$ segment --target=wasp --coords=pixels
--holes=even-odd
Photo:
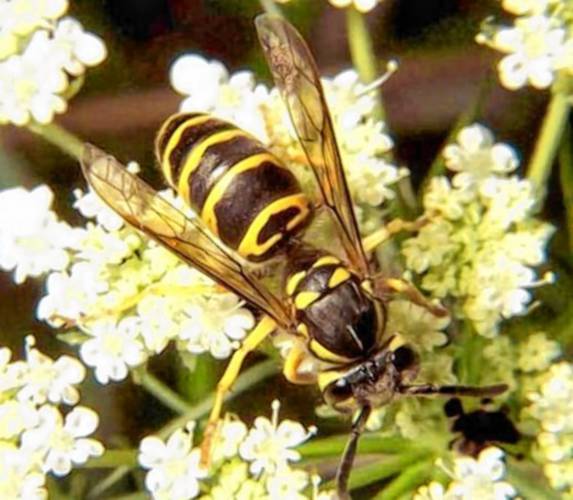
[[[386,305],[392,292],[401,293],[439,315],[446,311],[425,299],[417,289],[403,280],[380,277],[367,254],[388,235],[361,239],[331,119],[314,57],[299,32],[284,19],[264,14],[255,20],[260,43],[274,79],[286,105],[297,136],[320,189],[322,206],[330,215],[340,240],[341,255],[314,247],[301,237],[318,207],[305,193],[293,173],[258,140],[231,124],[204,113],[184,113],[171,116],[160,129],[155,143],[156,155],[166,180],[199,216],[191,219],[111,156],[91,145],[85,145],[81,163],[86,179],[103,200],[125,220],[261,312],[261,319],[235,352],[218,384],[202,447],[204,462],[208,462],[209,448],[220,419],[224,397],[238,375],[244,358],[277,330],[288,333],[294,343],[284,363],[283,373],[289,381],[299,384],[317,384],[326,402],[340,412],[358,414],[337,472],[337,488],[340,498],[348,498],[348,481],[359,437],[372,410],[401,396],[442,394],[472,396],[497,395],[507,388],[503,384],[485,387],[417,385],[412,383],[418,371],[418,358],[413,348],[401,342],[398,335],[386,331]],[[283,260],[283,293],[272,291],[257,272],[256,265],[273,259]],[[309,359],[317,368],[309,372],[300,369]],[[395,230],[409,227],[406,222]]]

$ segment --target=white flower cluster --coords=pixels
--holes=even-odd
[[[0,191],[0,268],[7,271],[14,271],[14,281],[19,284],[23,283],[28,276],[37,277],[49,271],[65,269],[70,261],[70,250],[77,244],[74,232],[66,223],[59,221],[56,215],[51,209],[54,195],[48,186],[43,185],[29,191],[21,187]]]
[[[486,500],[502,500],[514,497],[517,493],[512,485],[502,480],[505,474],[504,453],[498,448],[490,447],[483,450],[476,459],[462,456],[454,458],[452,471],[441,465],[451,477],[452,481],[447,486],[447,490],[440,482],[433,482],[419,489],[414,496],[414,500],[471,500],[475,499]]]
[[[448,296],[456,298],[456,315],[471,320],[479,334],[490,337],[496,335],[501,320],[526,313],[531,297],[529,289],[552,280],[550,274],[539,281],[533,268],[545,261],[545,246],[553,231],[553,227],[534,218],[535,199],[531,183],[514,175],[508,176],[518,165],[515,153],[508,145],[495,144],[491,132],[483,126],[475,124],[461,130],[458,136],[458,143],[445,148],[444,153],[447,167],[456,173],[451,180],[444,176],[433,178],[424,196],[425,214],[429,221],[416,236],[405,241],[402,248],[407,268],[423,276],[421,286],[435,297],[442,299]]]
[[[87,218],[95,219],[98,224],[90,222],[84,227],[72,227],[60,221],[51,209],[53,194],[47,186],[39,186],[31,191],[15,188],[0,192],[0,268],[14,272],[15,283],[22,283],[28,276],[37,277],[47,273],[46,294],[38,303],[37,316],[54,326],[76,325],[82,330],[80,356],[85,363],[95,369],[96,378],[102,383],[125,379],[129,368],[143,363],[148,356],[161,352],[171,340],[177,341],[180,350],[195,353],[209,352],[216,358],[228,358],[248,330],[254,326],[254,317],[233,294],[225,292],[201,274],[183,264],[169,252],[158,246],[129,227],[91,192],[77,194],[76,208]]]
[[[532,383],[533,387],[526,395],[529,405],[522,410],[522,417],[526,420],[533,420],[536,424],[536,437],[537,447],[534,451],[534,457],[543,464],[544,471],[552,487],[557,490],[565,490],[573,496],[573,365],[565,361],[552,365],[544,372],[537,376]]]
[[[311,483],[311,477],[306,471],[292,468],[289,463],[300,459],[300,455],[294,448],[306,440],[314,433],[314,429],[307,430],[299,423],[289,420],[278,421],[279,401],[274,401],[272,407],[272,418],[257,417],[251,430],[238,420],[224,420],[213,448],[212,465],[209,472],[201,468],[199,463],[200,449],[193,447],[193,423],[176,431],[164,442],[161,438],[153,436],[144,438],[140,444],[139,462],[147,471],[145,484],[153,499],[174,498],[187,499],[196,497],[200,491],[200,481],[209,482],[209,493],[200,497],[204,499],[221,500],[231,498],[257,498],[261,499],[286,498],[295,500],[309,498],[303,492]]]
[[[195,353],[209,352],[216,358],[227,358],[237,346],[237,343],[254,324],[254,317],[234,295],[223,291],[203,275],[183,264],[172,254],[123,224],[91,191],[84,195],[78,192],[76,206],[84,216],[97,219],[99,226],[89,222],[85,228],[74,229],[77,244],[70,258],[71,265],[63,271],[50,274],[47,279],[47,294],[38,304],[38,317],[56,326],[75,322],[85,335],[80,348],[80,356],[87,365],[94,367],[97,380],[103,384],[124,379],[128,374],[129,368],[142,364],[148,356],[162,352],[170,341],[177,341],[179,349]],[[173,198],[172,192],[164,195]]]
[[[172,86],[180,93],[186,96],[180,107],[180,111],[202,111],[209,112],[220,118],[228,120],[247,131],[273,149],[279,158],[297,171],[304,170],[306,160],[297,140],[285,107],[276,89],[270,91],[263,85],[257,84],[252,73],[247,71],[238,72],[230,76],[225,67],[218,61],[208,61],[198,55],[192,54],[179,57],[171,67],[170,78]],[[385,123],[371,119],[376,102],[376,96],[360,83],[357,73],[352,69],[341,73],[332,79],[323,79],[327,101],[332,112],[340,148],[354,202],[366,207],[377,207],[385,201],[394,197],[393,185],[408,174],[407,170],[398,168],[383,158],[392,148],[393,142],[385,132]]]
[[[502,4],[505,10],[516,16],[513,26],[489,26],[486,33],[481,33],[475,38],[480,43],[485,44],[505,54],[498,65],[499,76],[502,84],[508,89],[515,90],[529,84],[536,88],[542,89],[551,86],[558,71],[563,70],[569,73],[573,73],[573,35],[570,12],[558,0],[503,0]]]
[[[85,32],[81,24],[73,17],[61,17],[67,12],[68,0],[0,0],[0,124],[11,123],[22,126],[32,121],[43,123],[51,122],[56,113],[62,113],[66,110],[70,89],[70,84],[84,73],[86,67],[94,66],[102,62],[106,55],[106,49],[101,39],[90,33]]]
[[[21,499],[47,499],[45,484],[47,472],[60,477],[69,474],[73,466],[85,463],[89,458],[101,455],[104,449],[100,442],[88,437],[98,426],[98,415],[91,409],[81,406],[75,406],[79,401],[79,394],[76,386],[85,378],[85,369],[79,361],[65,354],[54,361],[34,348],[34,339],[30,336],[27,340],[25,361],[11,361],[12,354],[8,348],[0,348],[0,471],[0,498]],[[72,407],[63,417],[60,406]]]

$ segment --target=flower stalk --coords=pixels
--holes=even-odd
[[[352,471],[349,481],[349,487],[351,490],[363,487],[391,477],[401,472],[405,468],[422,460],[424,464],[428,463],[428,459],[430,455],[426,449],[406,452],[386,459],[380,457],[373,462],[361,467],[357,464]],[[329,487],[334,487],[334,481],[330,481],[326,486]]]
[[[134,381],[144,387],[148,392],[154,396],[166,406],[175,412],[181,414],[187,414],[192,408],[185,400],[172,390],[160,380],[144,368],[140,368],[133,371],[133,375]]]
[[[571,128],[566,122],[566,125],[558,156],[559,162],[560,183],[563,197],[563,201],[565,208],[565,215],[567,234],[568,238],[569,252],[573,255],[573,146],[570,139]]]
[[[533,184],[537,193],[539,206],[541,206],[546,195],[547,183],[555,157],[562,139],[570,109],[570,98],[568,90],[571,85],[569,77],[562,77],[555,82],[552,90],[552,94],[540,131],[529,165],[527,172],[527,177]]]
[[[41,124],[33,122],[27,125],[27,128],[31,131],[57,147],[66,154],[78,160],[81,158],[84,142],[66,129],[54,122],[46,124]]]
[[[425,482],[430,478],[434,464],[434,459],[426,459],[408,466],[394,479],[385,486],[374,498],[376,500],[394,500],[414,491],[419,486]]]
[[[363,83],[367,84],[373,82],[379,75],[379,66],[375,54],[371,37],[363,14],[353,7],[348,7],[346,11],[347,34],[352,62],[358,73]],[[373,117],[378,120],[384,120],[384,112],[381,101],[378,98],[376,106],[373,112]]]

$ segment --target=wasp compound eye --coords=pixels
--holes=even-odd
[[[416,356],[414,352],[410,347],[402,346],[394,351],[394,358],[393,363],[398,371],[402,371],[411,367],[416,361]]]
[[[347,379],[343,377],[333,382],[327,386],[324,395],[325,399],[329,404],[334,405],[341,403],[352,397],[353,395],[352,385],[350,383]]]

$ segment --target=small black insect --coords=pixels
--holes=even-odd
[[[520,433],[503,409],[493,410],[481,409],[466,413],[459,398],[451,398],[444,406],[445,413],[452,421],[451,432],[461,434],[453,442],[454,448],[466,455],[476,456],[485,448],[491,444],[505,443],[514,445],[520,438]],[[482,401],[483,405],[491,404],[491,400],[486,399]]]

